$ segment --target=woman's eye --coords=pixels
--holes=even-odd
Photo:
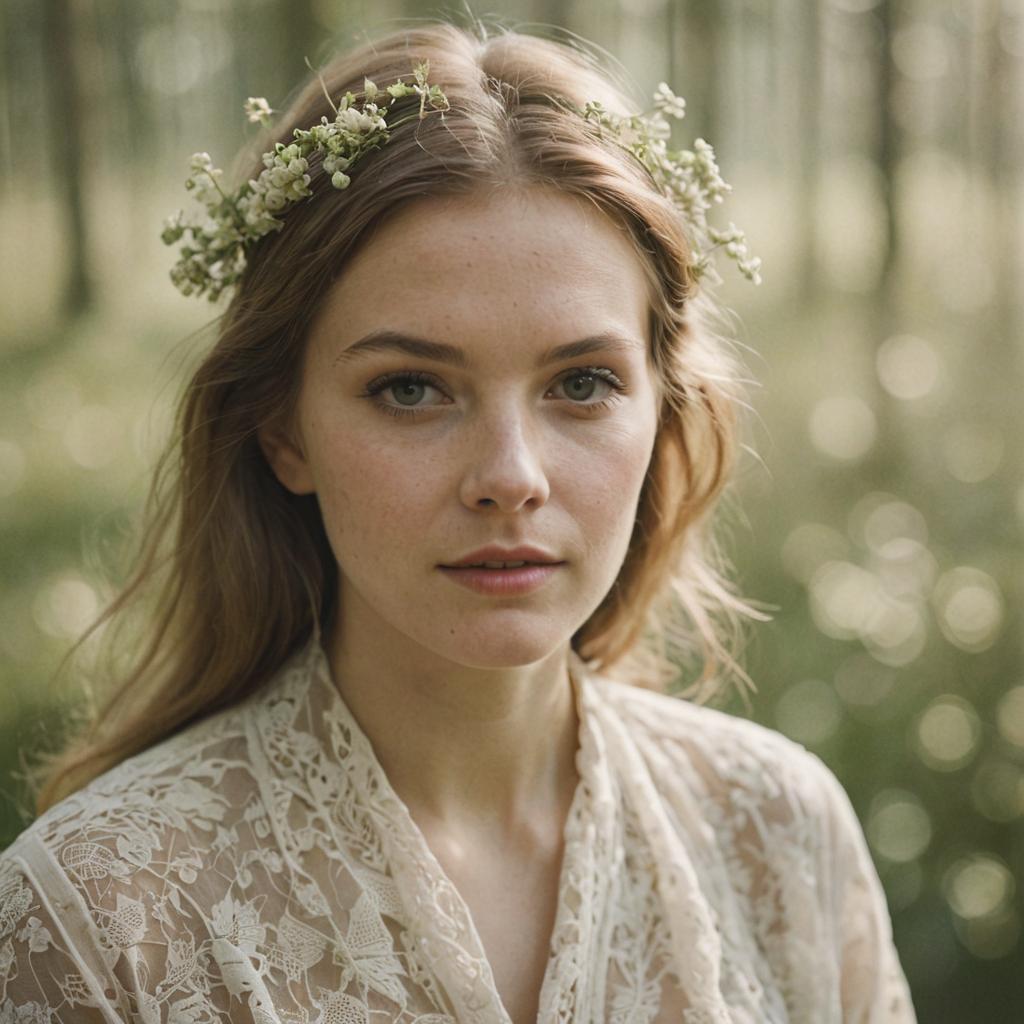
[[[420,400],[428,388],[443,392],[434,376],[417,371],[402,371],[377,378],[368,384],[363,397],[372,397],[376,406],[392,416],[413,416],[436,407],[442,403],[424,404]],[[604,367],[588,367],[571,370],[557,381],[556,387],[561,386],[570,404],[588,412],[596,411],[607,408],[619,401],[627,388],[612,370]],[[395,400],[394,404],[375,397],[387,393]],[[597,401],[587,401],[600,394],[604,387],[604,397]]]
[[[628,388],[612,370],[606,367],[585,367],[572,370],[559,379],[558,383],[569,397],[572,404],[588,412],[594,412],[609,408],[621,400]],[[584,401],[596,394],[600,396],[603,388],[604,396],[600,401],[590,402]]]
[[[405,415],[415,415],[435,405],[421,406],[415,403],[426,388],[440,389],[432,376],[415,371],[406,371],[399,373],[388,374],[369,382],[363,397],[375,397],[374,404],[387,413],[398,416]],[[375,398],[387,391],[399,404],[395,405]]]

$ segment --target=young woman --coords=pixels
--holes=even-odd
[[[682,115],[682,102],[661,85],[653,115],[640,117],[585,48],[516,33],[432,23],[382,37],[333,61],[277,119],[246,184],[231,193],[204,153],[192,162],[205,220],[170,222],[165,239],[187,242],[173,278],[186,293],[236,288],[210,351],[185,391],[175,442],[161,469],[137,570],[107,617],[147,608],[146,625],[104,710],[48,770],[36,820],[0,858],[0,1021],[207,1022],[767,1022],[914,1021],[879,882],[847,796],[820,760],[774,731],[663,692],[677,673],[671,654],[702,653],[701,699],[734,667],[721,630],[753,610],[734,595],[717,565],[709,521],[737,448],[738,370],[713,324],[711,248],[720,245],[756,278],[737,229],[714,230],[703,214],[725,190],[706,143],[684,153],[666,148],[665,114]],[[252,99],[249,116],[271,125],[266,101]]]

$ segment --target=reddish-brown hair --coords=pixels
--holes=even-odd
[[[733,651],[744,617],[765,617],[733,592],[710,518],[736,459],[742,381],[719,308],[690,275],[685,223],[636,157],[605,139],[553,97],[581,106],[590,98],[621,114],[636,111],[594,51],[577,41],[563,42],[476,22],[468,29],[441,20],[387,33],[334,59],[320,72],[331,96],[362,91],[364,76],[382,85],[410,74],[414,62],[429,60],[429,81],[441,85],[451,105],[445,115],[410,120],[352,170],[352,185],[342,193],[330,187],[318,162],[311,164],[313,198],[287,209],[284,229],[259,241],[217,329],[217,340],[184,389],[172,439],[156,469],[132,572],[96,624],[119,661],[108,659],[100,694],[71,742],[36,771],[38,813],[121,761],[255,690],[332,614],[337,574],[314,497],[291,495],[276,481],[259,448],[256,429],[288,418],[296,400],[302,354],[312,315],[349,258],[381,220],[415,198],[533,185],[546,185],[588,201],[627,228],[649,276],[652,294],[650,359],[660,387],[660,423],[627,557],[609,594],[572,639],[572,646],[596,668],[660,690],[683,678],[686,659],[698,658],[702,671],[684,694],[704,701],[730,677],[749,682]],[[271,132],[240,161],[247,179],[260,171],[259,153],[331,114],[320,81],[312,76]]]

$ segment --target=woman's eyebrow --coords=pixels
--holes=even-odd
[[[344,349],[334,360],[335,365],[353,360],[365,354],[387,351],[397,351],[420,358],[446,363],[464,369],[469,367],[470,362],[464,350],[449,344],[408,335],[387,329],[380,329],[372,332]],[[622,349],[643,352],[643,345],[637,339],[608,330],[576,341],[552,347],[540,355],[535,365],[539,368],[554,362],[577,357],[601,350]]]

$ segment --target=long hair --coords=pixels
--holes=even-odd
[[[331,619],[337,594],[337,569],[313,495],[295,496],[277,482],[257,443],[258,427],[287,421],[296,403],[304,345],[313,314],[348,260],[381,220],[416,198],[537,184],[587,200],[626,228],[653,286],[650,331],[661,406],[655,443],[625,561],[605,599],[570,641],[591,667],[655,689],[669,690],[692,658],[703,670],[682,695],[705,701],[732,677],[752,686],[733,650],[745,618],[766,618],[734,593],[710,515],[728,481],[737,454],[743,378],[719,308],[690,274],[685,223],[635,156],[604,138],[556,97],[580,107],[593,98],[620,115],[639,110],[588,46],[474,23],[468,28],[437,20],[384,34],[330,61],[298,91],[288,110],[238,161],[248,179],[260,173],[259,153],[332,114],[325,94],[362,93],[364,77],[383,84],[409,74],[414,62],[429,61],[429,80],[440,85],[451,104],[444,117],[413,118],[394,130],[384,147],[361,157],[346,191],[332,189],[317,158],[310,163],[312,197],[281,214],[286,226],[255,244],[235,293],[216,327],[217,339],[183,389],[171,439],[155,470],[132,568],[120,590],[72,652],[100,625],[108,652],[94,699],[70,743],[33,770],[37,814],[114,765],[260,689],[290,654]]]

